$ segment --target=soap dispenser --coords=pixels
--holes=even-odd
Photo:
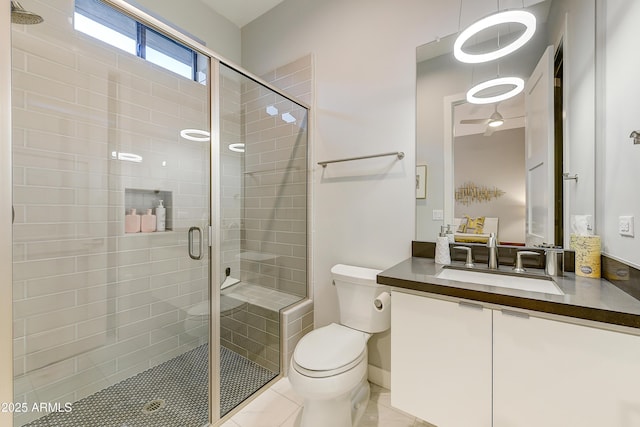
[[[135,233],[140,232],[141,228],[141,216],[136,213],[136,209],[132,208],[129,214],[125,214],[125,233]]]
[[[451,264],[450,252],[449,243],[449,239],[445,231],[445,227],[441,225],[441,230],[437,238],[436,242],[435,259],[435,263],[440,264],[446,265]]]
[[[163,205],[163,200],[159,200],[159,204],[158,205],[155,209],[156,219],[156,231],[165,231],[166,227],[166,209]]]
[[[152,209],[147,209],[146,214],[142,215],[141,222],[141,232],[154,232],[156,229],[156,215],[152,215]]]
[[[455,237],[453,232],[451,228],[451,224],[448,224],[447,226],[446,235],[448,239],[449,243],[455,243]]]

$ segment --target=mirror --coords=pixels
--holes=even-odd
[[[494,232],[499,238],[501,244],[520,245],[526,242],[525,223],[526,192],[525,131],[525,114],[524,93],[497,104],[487,105],[470,104],[464,101],[453,106],[453,136],[452,140],[453,186],[453,215],[454,219],[485,217],[483,233]],[[469,233],[457,233],[459,237],[469,240],[476,236],[462,236]],[[490,126],[500,118],[504,121],[498,126]],[[495,226],[489,223],[489,218],[495,218]],[[459,228],[459,221],[454,220],[454,227]],[[479,241],[484,242],[484,236]]]
[[[537,16],[537,29],[533,39],[516,52],[490,64],[462,64],[453,57],[452,49],[457,33],[417,48],[417,119],[416,164],[427,165],[427,197],[416,201],[416,240],[434,241],[442,225],[452,224],[463,216],[492,218],[500,243],[533,246],[544,242],[530,237],[545,227],[546,243],[568,246],[568,224],[571,213],[593,215],[594,183],[568,179],[575,175],[591,174],[594,167],[595,135],[592,129],[580,129],[579,123],[592,122],[595,109],[594,45],[595,31],[595,1],[548,0],[529,3],[527,9]],[[465,93],[473,85],[497,76],[520,75],[528,85],[523,94],[497,104],[478,105],[466,103]],[[555,99],[555,115],[545,115],[546,122],[529,115],[524,106],[526,95],[538,78],[529,78],[551,44],[550,100]],[[540,175],[525,161],[531,149],[524,149],[524,137],[531,143],[540,140],[541,128],[549,137],[552,160],[548,164],[550,195],[541,189]],[[488,130],[488,121],[496,112],[508,118],[502,126]],[[477,43],[481,47],[495,43],[490,36]],[[556,220],[546,223],[548,211]],[[555,82],[561,83],[560,87],[553,89]]]

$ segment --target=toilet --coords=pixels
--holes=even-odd
[[[338,296],[340,316],[340,324],[334,323],[314,330],[304,336],[297,345],[292,356],[288,377],[293,388],[304,400],[300,427],[347,427],[356,426],[365,411],[370,395],[369,384],[367,380],[368,364],[367,342],[373,333],[385,331],[390,328],[390,308],[388,303],[378,307],[374,304],[380,295],[388,301],[387,295],[390,291],[390,287],[376,284],[376,276],[381,270],[338,264],[330,270]]]

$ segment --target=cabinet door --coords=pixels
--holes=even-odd
[[[391,354],[391,402],[393,406],[440,427],[491,427],[491,380],[492,364],[491,353],[492,311],[477,305],[467,305],[392,291]]]
[[[638,390],[640,383],[640,337],[583,326],[532,317],[528,318],[516,317],[497,310],[494,314],[494,427],[565,427],[640,426],[640,394]]]

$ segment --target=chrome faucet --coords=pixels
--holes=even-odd
[[[523,251],[518,251],[516,255],[516,261],[515,265],[513,269],[516,272],[523,272],[527,271],[523,268],[522,261],[522,256],[537,256],[541,255],[538,252],[522,250]]]
[[[466,258],[465,267],[469,268],[473,268],[474,266],[472,253],[472,249],[471,247],[463,246],[454,246],[453,249],[465,250],[467,253]]]
[[[488,269],[498,269],[498,263],[497,240],[495,234],[491,232],[487,242],[488,254]]]

